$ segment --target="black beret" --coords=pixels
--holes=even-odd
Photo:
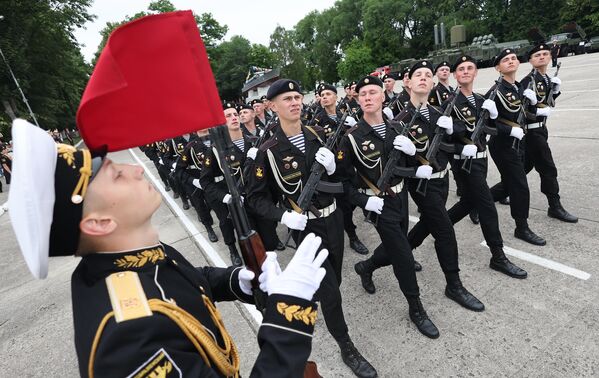
[[[391,79],[396,80],[396,79],[395,75],[394,75],[390,73],[388,74],[386,74],[381,77],[381,79],[383,82],[387,79]]]
[[[401,76],[402,80],[408,73],[409,75],[410,68],[411,67],[408,66],[404,67],[401,71]]]
[[[337,90],[335,86],[328,84],[321,84],[318,88],[318,94],[320,95],[322,91],[327,90],[329,90],[337,94]]]
[[[467,62],[471,62],[475,64],[476,67],[477,65],[477,60],[472,57],[468,55],[462,55],[457,59],[452,68],[452,71],[455,71],[460,64]]]
[[[349,86],[350,84],[350,87],[358,84],[357,83],[356,81],[351,81],[353,82],[350,82]]]
[[[263,101],[267,100],[267,99],[266,95],[264,95],[259,98]]]
[[[243,109],[254,110],[251,104],[247,103],[248,104],[241,104],[238,110],[239,110]]]
[[[376,76],[368,75],[357,82],[355,90],[357,93],[363,87],[367,85],[376,85],[382,88],[383,84],[381,80],[377,77]]]
[[[295,81],[290,79],[279,79],[272,84],[269,88],[266,96],[268,100],[272,100],[272,99],[280,94],[288,92],[293,91],[297,92],[301,94],[301,88],[299,84]]]
[[[257,98],[252,100],[251,99],[250,105],[252,105],[252,106],[257,103],[263,103],[262,99]]]
[[[351,85],[348,83],[344,85],[344,89],[346,89],[350,87]]]
[[[418,69],[422,68],[426,68],[428,69],[434,74],[432,62],[425,60],[420,60],[413,64],[409,71],[409,78],[411,79],[412,76],[414,72]]]
[[[507,56],[511,54],[515,54],[516,53],[514,49],[510,48],[505,48],[507,49],[503,49],[494,59],[493,65],[496,66],[497,66],[502,59]]]
[[[530,59],[533,54],[540,51],[545,50],[550,51],[551,47],[548,44],[544,43],[540,43],[533,47],[528,53],[528,59]]]
[[[434,72],[435,74],[438,70],[438,69],[445,66],[451,69],[450,63],[447,61],[442,61],[435,67]]]
[[[224,102],[223,105],[223,110],[225,110],[231,108],[237,110],[237,105],[235,103],[231,102]]]

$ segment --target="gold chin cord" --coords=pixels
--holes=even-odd
[[[152,312],[160,313],[166,316],[176,323],[193,344],[206,364],[211,367],[213,366],[220,371],[220,373],[228,377],[239,377],[239,355],[236,347],[231,337],[226,330],[219,312],[207,296],[202,295],[202,299],[224,342],[224,347],[220,347],[214,338],[196,318],[183,309],[174,304],[169,303],[158,299],[149,299],[148,303]],[[94,378],[93,369],[95,355],[100,339],[103,330],[108,320],[114,316],[114,312],[110,311],[102,320],[97,331],[93,342],[88,365],[88,374],[90,378]]]

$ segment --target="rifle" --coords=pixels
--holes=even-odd
[[[331,193],[340,193],[344,190],[338,190],[338,185],[334,184],[330,184],[328,185],[320,182],[321,177],[325,170],[323,165],[315,161],[311,168],[309,177],[298,199],[297,204],[299,208],[299,213],[304,213],[308,210],[318,217],[322,215],[315,207],[312,203],[312,199],[316,191],[319,190]],[[335,150],[338,141],[344,128],[344,124],[349,112],[346,112],[338,122],[336,130],[327,140],[324,147],[331,151]],[[290,230],[283,245],[287,246],[292,234],[292,230]]]
[[[427,152],[424,159],[420,158],[420,161],[425,164],[431,165],[436,168],[439,168],[438,164],[436,160],[436,156],[439,150],[445,130],[438,126],[435,129],[434,137],[428,148]],[[443,116],[449,117],[456,103],[460,88],[460,86],[457,86],[453,93],[453,96],[451,100],[448,104],[443,113]],[[420,179],[416,191],[418,193],[424,196],[426,195],[427,185],[428,180]]]
[[[386,192],[391,196],[395,196],[394,192],[390,191],[390,182],[397,172],[397,163],[399,160],[401,151],[394,148],[389,154],[388,159],[382,172],[381,175],[377,181],[376,186],[378,190],[377,196],[382,197]],[[406,136],[408,132],[415,122],[420,112],[422,103],[418,105],[418,106],[416,111],[409,122],[402,130],[398,130],[399,122],[394,121],[390,121],[389,124],[399,135]],[[367,220],[376,226],[378,222],[378,216],[375,212],[369,211],[366,215]]]
[[[481,146],[479,142],[479,139],[489,118],[489,111],[486,109],[482,109],[474,129],[471,134],[470,140],[468,144],[473,144],[477,145],[477,150],[482,150]],[[500,86],[503,79],[502,75],[500,75],[498,80],[496,80],[496,87],[494,91],[489,95],[489,100],[494,101],[498,91],[499,86]],[[469,173],[471,172],[472,163],[472,159],[471,157],[464,160],[461,169]]]
[[[264,131],[253,144],[253,147],[259,148],[264,141],[269,137],[269,133],[274,129],[277,123],[278,119],[278,115],[274,115],[267,123],[265,126]],[[251,168],[251,164],[246,164],[243,170],[243,176],[245,180],[249,176]]]
[[[554,107],[555,107],[555,101],[554,97],[555,91],[555,85],[552,84],[550,90],[547,95],[547,102],[549,106]],[[557,65],[556,71],[554,75],[554,77],[557,77],[561,66],[561,62],[560,61]],[[546,123],[546,118],[545,121]]]
[[[527,117],[526,116],[526,107],[530,106],[530,101],[527,97],[523,96],[524,97],[521,102],[521,106],[517,121],[518,125],[524,130],[526,129],[522,126],[526,124]],[[526,89],[534,90],[534,76],[537,70],[534,67],[531,72],[532,77]],[[520,140],[514,137],[513,139],[512,148],[513,149],[519,152],[520,148]]]
[[[210,135],[218,153],[216,157],[220,162],[222,168],[224,179],[227,185],[231,199],[227,205],[234,227],[236,231],[241,252],[241,257],[245,266],[255,274],[252,284],[252,290],[255,301],[256,307],[259,311],[263,312],[266,304],[267,295],[260,290],[258,278],[261,273],[261,266],[266,258],[265,249],[260,236],[250,226],[249,222],[238,188],[230,171],[225,152],[229,151],[233,148],[233,144],[231,140],[226,126],[219,126],[209,129]]]

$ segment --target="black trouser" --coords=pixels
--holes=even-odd
[[[460,184],[462,191],[462,195],[457,203],[447,211],[452,224],[456,224],[471,212],[472,209],[476,209],[479,214],[481,227],[485,240],[490,247],[503,247],[503,242],[502,237],[499,229],[498,216],[494,202],[489,188],[486,181],[488,164],[486,158],[480,158],[478,159],[472,159],[471,172],[469,173],[461,169],[464,160],[451,160],[452,170],[455,181]],[[420,246],[429,233],[428,230],[416,233],[411,240],[413,249]]]
[[[224,241],[227,246],[233,245],[236,241],[234,229],[232,221],[229,215],[229,211],[227,205],[219,201],[214,201],[208,205],[213,209],[216,214],[219,221],[219,227],[223,236]]]
[[[250,211],[246,205],[246,210],[251,227],[260,235],[262,241],[264,246],[267,251],[274,251],[279,241],[279,239],[276,230],[278,222],[269,220],[261,219]]]
[[[173,181],[178,189],[178,192],[181,197],[182,202],[187,202],[189,199],[189,194],[185,187],[183,183],[182,176],[182,170],[179,169],[174,172],[171,173],[171,178],[172,176]]]
[[[510,196],[510,203],[511,215],[513,219],[526,220],[529,215],[529,209],[530,195],[524,165],[525,143],[526,136],[520,143],[519,152],[512,148],[513,138],[504,136],[492,136],[489,142],[489,150],[494,161],[500,173],[501,181],[497,184],[490,188],[494,202]]]
[[[406,297],[411,296],[419,296],[419,289],[414,268],[414,259],[411,248],[407,240],[405,232],[397,232],[401,229],[407,228],[404,209],[404,202],[407,202],[407,193],[405,190],[395,197],[387,196],[384,197],[384,204],[382,213],[378,217],[378,221],[376,225],[376,229],[381,239],[381,244],[374,250],[373,255],[370,259],[376,268],[392,265],[394,273],[398,281],[401,291]]]
[[[447,199],[449,182],[447,174],[444,178],[439,178],[428,180],[426,193],[424,197],[416,192],[416,190],[420,179],[408,179],[408,185],[409,191],[412,198],[420,210],[421,213],[419,222],[412,228],[408,234],[408,241],[413,249],[415,240],[423,240],[422,234],[426,235],[430,231],[435,240],[435,248],[438,260],[444,273],[455,273],[459,272],[458,256],[458,247],[452,223],[446,210],[445,205]]]
[[[312,233],[322,238],[322,243],[319,249],[328,249],[329,255],[322,266],[326,271],[325,277],[321,283],[320,287],[314,296],[315,300],[320,300],[323,314],[327,328],[329,332],[337,342],[346,341],[348,337],[348,329],[343,312],[341,294],[339,288],[341,281],[341,271],[342,265],[344,244],[342,223],[343,217],[342,212],[338,209],[327,217],[309,220],[305,230],[301,232],[293,231],[292,236],[298,246],[308,233]]]
[[[207,203],[203,189],[198,188],[191,184],[183,183],[183,189],[187,194],[189,198],[192,205],[198,214],[198,218],[201,223],[206,226],[212,226],[214,222],[212,216],[210,212],[210,208]]]
[[[159,174],[161,178],[165,178],[169,184],[174,193],[180,194],[181,191],[178,185],[178,184],[174,178],[171,174],[171,170],[170,169],[171,165],[166,165],[169,163],[165,162],[165,164],[159,164],[158,167]]]
[[[356,207],[346,200],[343,194],[335,196],[337,205],[339,206],[342,212],[343,216],[343,223],[344,229],[348,236],[348,237],[352,237],[356,236],[356,226],[353,222],[353,213]]]
[[[557,179],[557,169],[552,156],[551,150],[548,144],[548,131],[546,127],[541,127],[528,130],[526,137],[525,164],[525,172],[528,173],[534,168],[540,174],[541,188],[541,192],[546,195],[548,201],[555,200],[559,200],[559,185]]]
[[[552,55],[552,67],[556,67],[558,62],[558,57],[556,56],[553,57]]]
[[[166,171],[163,169],[161,169],[161,165],[156,161],[152,160],[162,181],[165,186],[170,186],[169,182],[168,181],[168,174],[164,172]]]

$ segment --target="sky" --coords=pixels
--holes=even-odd
[[[221,24],[228,25],[229,31],[225,38],[227,40],[234,35],[241,35],[253,43],[260,43],[268,46],[270,35],[278,24],[288,29],[292,27],[313,9],[321,11],[334,5],[335,0],[306,0],[294,1],[254,0],[250,1],[232,0],[226,1],[170,0],[178,10],[184,10],[191,9],[197,14],[209,12]],[[146,10],[151,0],[94,0],[89,12],[97,16],[95,20],[87,23],[84,27],[75,31],[75,37],[82,47],[82,52],[86,61],[90,62],[94,55],[101,40],[100,32],[108,21],[117,22],[142,10]]]

